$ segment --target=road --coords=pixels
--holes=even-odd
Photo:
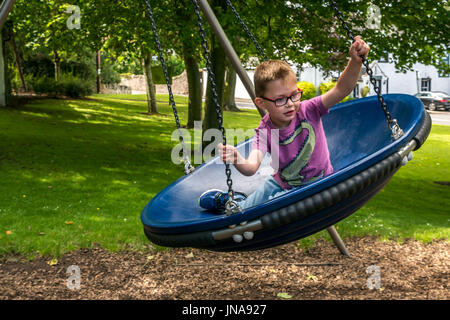
[[[450,111],[428,111],[432,119],[432,123],[434,124],[445,125],[450,125]],[[238,108],[245,109],[257,109],[254,105],[251,100],[240,99],[236,99],[236,103],[238,107]]]
[[[434,124],[445,125],[450,125],[450,111],[428,111],[432,119],[432,123]]]

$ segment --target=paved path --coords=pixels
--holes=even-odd
[[[450,125],[450,111],[428,111],[432,119],[432,123],[434,124],[445,125]]]

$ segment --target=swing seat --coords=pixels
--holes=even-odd
[[[420,100],[410,95],[398,94],[383,95],[393,117],[405,133],[400,139],[393,141],[385,117],[376,96],[359,99],[336,105],[322,118],[334,173],[321,179],[291,190],[281,196],[235,214],[228,216],[206,211],[198,206],[198,198],[205,190],[212,189],[227,190],[223,162],[217,157],[213,158],[196,168],[194,172],[177,180],[159,193],[149,202],[142,212],[141,217],[145,233],[150,241],[158,245],[170,247],[193,247],[219,251],[238,251],[263,249],[283,244],[306,237],[331,226],[355,212],[386,185],[393,175],[412,155],[411,151],[416,150],[425,142],[431,128],[431,119]],[[270,156],[266,155],[257,173],[250,177],[243,176],[232,165],[233,189],[250,195],[273,171],[270,165]],[[248,157],[252,138],[236,146],[240,153]]]

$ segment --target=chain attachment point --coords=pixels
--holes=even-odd
[[[398,140],[402,135],[403,137],[404,132],[403,131],[398,124],[396,119],[393,119],[389,124],[389,126],[391,130],[392,134],[391,136],[393,140]]]
[[[226,216],[230,216],[230,215],[238,213],[242,211],[242,209],[240,205],[235,201],[231,199],[230,199],[226,202],[225,207],[225,212]]]
[[[190,164],[192,163],[188,162],[185,162],[184,171],[185,171],[185,175],[188,175],[194,171],[195,171],[195,167]]]

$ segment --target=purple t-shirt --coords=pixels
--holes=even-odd
[[[256,133],[252,143],[252,149],[258,149],[264,154],[267,152],[271,153],[272,161],[271,165],[275,171],[273,177],[283,189],[289,189],[322,177],[332,173],[333,169],[329,157],[329,152],[321,118],[325,114],[330,110],[324,107],[320,96],[308,100],[302,101],[298,111],[293,119],[287,127],[282,129],[276,129],[267,113],[260,122],[259,126],[255,129]]]

